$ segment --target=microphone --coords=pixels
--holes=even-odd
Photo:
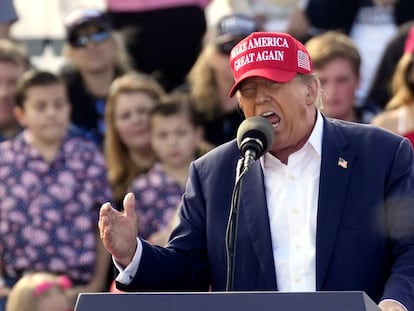
[[[233,189],[229,217],[226,229],[226,254],[227,266],[226,291],[234,290],[234,284],[237,240],[238,222],[240,199],[240,193],[242,182],[242,178],[254,162],[261,156],[270,149],[274,139],[274,130],[271,124],[266,118],[259,116],[253,116],[245,119],[240,125],[237,131],[237,145],[243,158],[238,159],[235,185]]]
[[[265,153],[269,151],[273,143],[274,137],[274,130],[270,122],[265,118],[261,116],[253,116],[245,119],[240,125],[237,131],[237,144],[240,151],[244,159],[244,168],[245,170],[249,169],[252,164]]]

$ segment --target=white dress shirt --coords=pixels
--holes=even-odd
[[[264,173],[264,179],[272,242],[278,290],[283,291],[316,291],[316,285],[316,225],[319,185],[323,123],[323,119],[318,112],[317,121],[309,139],[301,149],[290,155],[286,165],[269,153],[264,155],[260,160]]]

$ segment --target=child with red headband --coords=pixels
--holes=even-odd
[[[65,276],[57,276],[53,274],[44,272],[38,272],[24,275],[15,285],[10,292],[6,307],[6,311],[69,311],[73,310],[67,294],[68,289],[71,288],[71,282],[69,278]]]

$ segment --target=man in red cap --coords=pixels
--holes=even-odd
[[[246,118],[262,116],[271,123],[275,137],[269,151],[254,162],[243,178],[240,199],[233,290],[326,291],[364,291],[385,311],[414,309],[414,156],[408,140],[375,127],[326,118],[319,110],[322,104],[320,82],[312,70],[312,62],[307,51],[299,41],[284,33],[254,32],[238,43],[231,52],[230,61],[235,81],[229,96],[236,95]],[[123,213],[117,212],[107,202],[101,207],[99,227],[103,243],[111,254],[118,269],[117,287],[127,290],[206,290],[221,291],[226,288],[226,229],[240,152],[235,140],[218,147],[191,165],[189,179],[180,210],[180,221],[166,248],[154,247],[136,236],[137,226],[133,194],[126,194]]]

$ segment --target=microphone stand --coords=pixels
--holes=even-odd
[[[236,248],[237,244],[236,242],[238,226],[238,220],[240,200],[240,193],[242,178],[248,170],[250,166],[245,166],[244,163],[245,159],[242,158],[238,160],[236,171],[236,177],[231,200],[231,205],[230,210],[229,217],[226,230],[226,244],[227,266],[226,291],[230,291],[234,289],[234,281],[236,256]]]

